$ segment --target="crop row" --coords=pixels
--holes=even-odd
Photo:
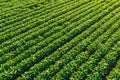
[[[112,79],[117,80],[119,80],[120,78],[120,55],[118,58],[118,61],[114,68],[112,70],[107,77],[108,80],[114,80]],[[118,45],[113,49],[116,50],[116,53],[114,54],[118,53],[117,57],[120,53],[120,43],[119,41]]]
[[[38,7],[38,9],[36,11],[33,11],[31,12],[31,11],[29,11],[28,12],[26,11],[26,12],[23,12],[23,14],[19,14],[11,17],[12,17],[8,18],[8,21],[6,21],[6,23],[4,23],[5,25],[2,25],[3,28],[2,27],[0,31],[2,30],[2,31],[11,28],[11,25],[13,27],[11,23],[14,23],[14,25],[18,25],[22,23],[25,23],[25,22],[39,16],[41,17],[45,15],[47,15],[48,12],[50,14],[49,12],[51,12],[51,11],[56,11],[56,9],[60,8],[60,9],[66,9],[63,6],[68,6],[69,4],[71,4],[71,3],[74,4],[74,2],[73,1],[70,1],[70,2],[64,4],[64,3],[62,5],[60,3],[58,5],[51,6],[50,5],[45,8],[42,8],[41,6],[40,7]],[[11,19],[12,19],[12,22]],[[41,9],[39,10],[39,9]],[[40,13],[38,14],[38,13]],[[36,15],[37,14],[37,15]],[[8,24],[9,24],[9,25]],[[8,25],[8,26],[7,25]],[[5,26],[5,27],[4,27]],[[5,28],[5,29],[4,28]]]
[[[10,7],[10,9],[8,8],[8,10],[5,9],[5,11],[3,11],[2,15],[3,19],[0,20],[0,23],[3,24],[3,22],[5,22],[6,20],[11,20],[11,19],[16,20],[16,17],[20,17],[24,15],[25,16],[27,14],[27,15],[31,13],[33,13],[32,11],[26,11],[26,10],[29,10],[29,9],[27,9],[27,6],[29,8],[29,7],[32,7],[35,6],[37,4],[37,5],[41,3],[40,1],[38,3],[34,3],[32,2],[31,4],[27,2],[27,4],[25,5],[24,6],[22,5],[22,6],[18,5],[19,7],[17,8],[15,7],[15,8],[12,8]],[[66,3],[67,1],[61,3],[59,3],[53,6],[53,4],[50,4],[45,6],[40,5],[40,7],[37,7],[37,9],[36,10],[42,9],[42,11],[41,12],[45,11],[46,10],[56,7],[56,6],[60,6],[62,4]],[[16,14],[16,11],[21,13],[19,14],[18,13]],[[52,5],[51,7],[50,5]],[[46,7],[46,9],[44,7]],[[25,10],[26,12],[24,12]],[[22,9],[22,12],[21,12]],[[3,13],[6,12],[6,13]],[[47,6],[49,6],[47,7]],[[23,8],[21,9],[21,8]],[[14,11],[14,10],[16,10]],[[10,19],[10,18],[12,18]],[[24,3],[24,2],[23,2]],[[44,8],[44,9],[43,9]],[[24,19],[24,18],[23,18]],[[4,28],[4,27],[3,28]]]
[[[17,66],[12,67],[11,66],[9,70],[7,70],[8,73],[6,74],[5,75],[3,71],[3,73],[1,73],[2,78],[4,76],[7,76],[3,78],[7,78],[5,79],[9,78],[11,79],[16,77],[18,76],[24,71],[31,66],[36,63],[38,63],[38,58],[39,60],[41,59],[45,56],[49,55],[49,53],[51,53],[57,49],[63,44],[67,42],[73,38],[77,35],[81,33],[81,31],[83,31],[87,28],[93,24],[97,21],[98,21],[103,17],[113,10],[119,6],[111,6],[114,8],[109,8],[110,10],[105,12],[104,14],[94,15],[96,14],[102,10],[107,8],[106,7],[109,5],[105,5],[107,6],[102,6],[104,7],[100,9],[95,13],[94,14],[92,13],[88,16],[91,16],[87,18],[90,19],[88,18],[93,17],[91,20],[87,21],[82,24],[81,23],[81,28],[80,26],[74,29],[68,33],[67,32],[66,36],[64,36],[59,39],[58,38],[56,42],[55,40],[52,44],[50,44],[45,48],[44,48],[35,54],[30,57],[32,58],[27,58],[27,59],[22,61],[21,64],[17,64]],[[95,17],[92,16],[96,15],[95,16]],[[6,73],[6,71],[4,72]],[[10,70],[10,74],[9,72]],[[27,67],[24,67],[25,66]]]
[[[24,9],[21,10],[32,8],[31,9],[35,7],[38,8],[38,6],[42,6],[43,8],[46,6],[52,5],[53,6],[53,5],[55,6],[56,4],[53,4],[53,3],[46,4],[46,3],[48,3],[47,1],[44,0],[38,1],[38,2],[37,1],[29,1],[29,2],[28,1],[19,1],[20,2],[12,1],[8,3],[12,3],[15,6],[7,5],[7,6],[2,6],[1,9],[4,9],[2,10],[3,12],[2,14],[4,14],[2,17],[11,17],[12,15],[16,15],[14,11],[18,10],[19,11],[19,9],[24,8]],[[58,4],[63,4],[68,2],[68,0],[65,0],[64,2],[57,3],[57,6]],[[43,7],[43,5],[40,4],[45,4],[44,7]],[[6,8],[3,8],[3,7],[6,7]],[[40,7],[39,9],[41,9]],[[1,3],[4,4],[4,3]],[[6,13],[8,13],[6,14]],[[5,2],[6,3],[6,2]],[[6,4],[5,4],[6,5]],[[37,6],[37,7],[36,7]],[[22,12],[21,12],[22,13]]]
[[[44,16],[43,14],[45,13],[48,13],[48,10],[50,12],[50,11],[56,10],[58,7],[63,6],[63,5],[60,4],[56,5],[56,7],[55,6],[49,6],[45,8],[42,8],[42,10],[39,10],[40,8],[37,11],[31,12],[29,11],[29,12],[24,12],[25,14],[18,14],[18,16],[16,15],[9,18],[9,17],[7,19],[10,19],[8,20],[7,24],[9,24],[8,26],[3,27],[3,25],[2,26],[3,28],[2,27],[0,31],[5,31],[5,30],[9,30],[9,28],[14,27],[24,23],[27,21],[28,22],[30,20],[34,18],[39,16],[42,16],[42,15]],[[10,24],[10,23],[14,23],[14,24]],[[38,15],[35,15],[35,14],[38,14]],[[21,27],[26,25],[23,25]],[[67,2],[66,4],[68,4]],[[33,15],[35,15],[34,17]],[[6,24],[6,23],[3,23]],[[49,8],[51,8],[49,9]],[[28,15],[28,14],[30,14]],[[13,20],[11,21],[11,20]],[[21,22],[21,21],[23,21]],[[65,5],[65,4],[64,5]],[[57,6],[58,6],[58,7]],[[55,8],[54,8],[55,7]],[[39,13],[39,14],[38,14]],[[18,17],[19,16],[19,17]],[[22,17],[21,16],[22,16]],[[5,20],[6,21],[6,20]],[[18,22],[19,21],[19,22]],[[32,21],[33,22],[33,21]],[[30,23],[29,23],[30,24]],[[20,27],[20,26],[19,27]]]
[[[119,29],[111,36],[112,37],[108,39],[104,44],[100,43],[98,46],[98,50],[96,50],[94,54],[90,57],[89,58],[87,61],[88,62],[86,62],[79,67],[77,71],[78,72],[73,73],[71,77],[70,78],[74,80],[78,79],[78,78],[82,80],[86,78],[84,77],[87,77],[87,73],[88,75],[93,69],[97,64],[98,66],[98,62],[101,61],[102,58],[107,54],[108,54],[109,49],[111,49],[112,45],[113,47],[115,43],[116,45],[116,43],[119,39],[118,35],[119,37],[119,31],[120,29]],[[118,23],[117,26],[120,26],[118,24],[120,23]]]
[[[53,37],[51,37],[45,40],[44,40],[44,42],[39,43],[39,45],[37,47],[35,46],[36,48],[33,47],[31,48],[33,50],[34,49],[35,52],[37,49],[39,49],[39,48],[43,48],[43,46],[42,45],[45,45],[49,43],[48,41],[51,41],[52,38],[54,40],[55,38],[54,37],[60,37],[58,35],[56,36],[56,34]],[[59,35],[62,35],[60,33],[63,33],[64,34],[64,32],[68,31],[70,29],[70,27],[72,28],[73,26],[71,26],[62,31],[63,31],[58,33]],[[26,54],[24,53],[22,55],[24,55],[27,56],[28,54],[27,53],[28,53],[28,51],[26,51],[27,52]],[[24,59],[24,58],[20,58],[20,54],[18,59]],[[31,52],[31,50],[29,50],[29,52]],[[48,42],[48,43],[45,42]],[[34,53],[32,52],[32,53]],[[41,45],[41,46],[40,46]],[[38,47],[38,48],[37,47]],[[27,54],[27,55],[26,54]]]
[[[31,32],[35,32],[34,30],[39,30],[39,32],[38,31],[36,31],[36,33],[34,33],[34,36],[37,36],[36,33],[38,34],[41,31],[43,33],[42,30],[40,30],[38,29],[39,27],[34,29],[34,30],[32,30],[29,32],[27,34],[31,33]],[[9,46],[6,43],[13,42],[14,40],[16,40],[16,38],[14,37],[13,40],[6,42],[5,45]],[[21,37],[20,36],[17,36],[17,39],[23,38],[26,35],[26,33],[24,34]],[[53,25],[50,25],[48,28]],[[4,44],[0,46],[3,46]],[[48,29],[47,29],[48,30]],[[40,35],[40,34],[39,34]],[[10,39],[9,39],[10,40]],[[29,39],[28,39],[29,40]],[[4,49],[3,49],[4,50]],[[7,50],[8,50],[8,49]]]
[[[44,43],[48,44],[46,42],[50,43],[47,41],[50,41],[52,38],[54,41],[55,38],[53,37],[56,37],[56,33],[55,35],[47,39],[43,42],[39,43],[39,45],[38,50],[40,47],[40,44],[46,45]],[[69,26],[68,28],[67,28],[61,32],[57,33],[60,35],[60,33],[63,33],[64,35],[64,32],[69,30],[70,28]],[[72,29],[73,26],[71,26]],[[43,47],[44,46],[41,47],[42,49]],[[59,37],[58,34],[57,36]],[[31,51],[31,50],[30,49],[30,51]]]
[[[118,45],[120,44],[119,42],[116,44],[115,45],[112,49],[112,50],[109,51],[105,56],[106,57],[102,57],[104,58],[99,62],[98,61],[98,65],[93,69],[91,74],[89,74],[86,80],[92,80],[93,78],[98,80],[105,79],[105,77],[103,76],[105,76],[107,72],[115,62],[118,57],[120,57],[120,53],[119,55],[120,49],[118,49]],[[120,78],[118,75],[115,77],[119,79]],[[116,35],[116,37],[119,37],[119,35]],[[119,32],[119,34],[120,34],[120,33]],[[119,38],[119,40],[120,40],[120,39]],[[117,70],[117,69],[116,68],[116,70]],[[117,80],[117,79],[116,78],[116,80]]]
[[[16,49],[16,51],[11,52],[9,54],[4,55],[3,57],[0,58],[0,61],[2,63],[5,62],[7,60],[11,59],[11,58],[14,58],[15,56],[16,55],[19,54],[21,51],[25,51],[23,49],[26,49],[26,47],[29,48],[32,44],[34,44],[38,42],[38,40],[37,41],[34,41],[32,40],[30,42],[25,44],[25,46],[23,47],[23,46],[20,47]],[[22,39],[20,43],[18,43],[19,44],[19,46],[22,45],[22,42],[25,42]],[[31,50],[33,48],[34,49],[33,47],[29,51],[31,51]],[[14,48],[14,47],[11,47],[11,48]],[[15,46],[16,48],[17,46]],[[34,37],[33,37],[34,38]],[[26,39],[27,39],[27,38]],[[32,42],[33,41],[33,42]],[[48,42],[49,43],[49,42]],[[29,44],[29,45],[28,45]],[[35,46],[34,46],[35,47]],[[25,48],[24,48],[25,47]],[[42,47],[41,47],[42,48]],[[11,50],[11,49],[10,49]],[[14,54],[13,54],[14,53]]]
[[[69,78],[70,74],[74,72],[74,70],[76,70],[78,66],[86,61],[91,54],[93,54],[93,52],[90,53],[90,51],[86,51],[82,53],[80,52],[79,51],[79,56],[77,57],[75,61],[74,60],[72,61],[68,64],[65,64],[67,65],[62,68],[64,69],[61,69],[59,73],[55,74],[57,75],[53,77],[53,79],[56,78],[54,79],[58,78],[61,79],[62,78],[66,78],[64,79]],[[103,36],[101,36],[97,39],[96,40],[96,41],[91,44],[88,46],[89,50],[91,50],[95,47],[97,47],[97,46],[96,43],[95,42],[99,42],[104,41],[106,39],[107,40],[109,38],[110,34],[106,35],[108,34],[104,34],[109,32],[109,30],[113,30],[113,28],[111,28],[106,32],[101,35]],[[106,25],[99,28],[98,29],[98,33],[95,33],[100,35],[99,31],[103,31],[100,29],[104,29],[102,28],[105,27],[104,28],[109,25]],[[112,21],[109,22],[109,21],[104,24],[110,23],[108,24],[110,24],[113,20],[116,20],[111,18],[110,20]],[[89,47],[92,45],[96,45],[96,46],[92,47]],[[118,28],[118,26],[115,27]],[[93,34],[89,35],[92,36],[92,35]],[[115,18],[118,16],[114,17]],[[80,48],[79,46],[78,49]],[[111,33],[113,33],[112,31]],[[97,34],[96,36],[98,36]],[[104,38],[105,37],[107,38]]]
[[[11,48],[13,48],[13,46],[12,44]],[[39,32],[38,32],[36,33],[41,33]],[[27,36],[26,40],[28,38]],[[8,49],[7,49],[5,50],[10,50]],[[9,48],[10,48],[11,47],[9,47]],[[3,48],[3,50],[4,50],[4,49]]]
[[[74,48],[69,52],[62,57],[61,59],[56,62],[55,63],[55,64],[51,66],[43,72],[41,74],[41,71],[39,76],[38,74],[38,78],[35,79],[41,79],[39,78],[43,79],[41,78],[46,79],[44,78],[48,79],[52,77],[51,76],[55,74],[57,72],[62,69],[62,67],[72,60],[74,60],[75,56],[78,56],[76,55],[80,53],[80,52],[85,50],[85,46],[86,47],[91,43],[89,42],[93,42],[91,41],[95,39],[100,35],[100,32],[102,34],[103,33],[101,29],[103,29],[103,28],[102,26],[100,30],[98,28],[97,33],[96,30],[93,34],[89,35],[91,36],[87,38],[81,42]],[[67,74],[69,73],[70,75],[69,71],[68,73],[67,70],[63,71],[64,73],[65,74],[61,73],[64,77],[68,77]],[[64,69],[69,68],[67,69],[72,69],[67,66],[65,67],[64,68]],[[105,28],[106,28],[107,24],[106,26],[103,27]],[[55,78],[58,78],[58,77],[55,76]],[[94,34],[94,38],[93,36]],[[77,65],[76,67],[78,67]],[[61,78],[63,78],[62,76]],[[96,37],[95,35],[96,34]],[[60,76],[59,78],[60,79]]]
[[[38,72],[36,71],[40,70],[41,70],[41,71],[46,69],[49,65],[53,63],[53,61],[54,61],[58,60],[61,56],[67,52],[72,48],[76,46],[79,42],[80,41],[84,38],[88,37],[87,36],[98,28],[99,28],[101,24],[107,21],[106,19],[111,19],[109,18],[113,17],[112,11],[110,16],[105,16],[107,17],[100,20],[102,22],[100,23],[101,22],[96,23],[93,27],[90,27],[90,29],[88,29],[85,31],[80,35],[76,37],[74,38],[76,39],[73,39],[69,42],[68,42],[56,51],[42,61],[40,62],[32,68],[31,67],[30,72],[25,72],[25,75],[23,75],[24,78],[26,74],[27,76],[25,77],[30,78],[30,76],[35,76]],[[116,12],[114,11],[115,14],[118,10],[116,10]],[[34,72],[35,71],[37,72]]]
[[[75,11],[76,9],[74,11],[71,11],[68,14],[63,15],[55,19],[55,20],[58,20],[57,22],[54,22],[54,24],[51,25],[51,23],[50,22],[53,22],[54,21],[54,19],[51,20],[51,19],[49,23],[50,23],[49,27],[47,27],[47,30],[48,30],[53,27],[50,27],[50,26],[57,26],[58,23],[58,21],[62,23],[62,22],[65,22],[65,20],[67,21],[76,15],[75,14],[77,15],[78,14],[81,12],[81,13],[86,10],[86,9],[82,9],[82,10],[80,10],[79,12],[77,12],[74,14],[72,16],[71,13]],[[39,29],[39,26],[30,30],[28,33],[29,34],[29,32],[32,33],[32,32],[37,32],[37,30]],[[63,19],[59,20],[61,18],[65,16],[68,16],[68,17],[65,18],[64,20]],[[24,36],[18,37],[21,38],[21,37],[23,38],[25,35],[23,34]],[[42,26],[45,26],[45,25],[42,25]],[[82,7],[80,9],[84,7]],[[42,33],[44,33],[42,32]],[[16,40],[16,38],[15,39]],[[12,41],[14,41],[12,40]],[[86,5],[87,6],[87,5]],[[88,8],[87,9],[88,9]],[[78,10],[78,9],[77,9]],[[69,15],[69,16],[68,16]],[[62,21],[62,22],[61,22]],[[47,25],[46,25],[47,26]],[[49,28],[50,27],[50,28]],[[31,32],[30,31],[31,31]],[[48,31],[47,31],[48,32]],[[9,40],[10,40],[10,39]]]
[[[23,30],[25,32],[27,30],[32,28],[36,26],[38,26],[38,22],[40,21],[36,22],[36,25],[33,24],[29,26],[25,27],[24,26],[21,30],[20,28],[19,31],[15,31],[13,34],[12,31],[10,35],[9,33],[7,36],[7,34],[4,36],[2,36],[1,41],[3,40],[4,42],[4,39],[11,39],[9,38],[13,37],[18,34],[23,33]],[[44,24],[40,26],[42,26],[42,27],[46,24]],[[52,21],[52,20],[51,19],[51,21]],[[50,23],[51,23],[51,22],[50,21]],[[2,40],[2,38],[3,38],[3,39]]]

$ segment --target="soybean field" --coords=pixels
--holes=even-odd
[[[120,0],[0,0],[0,80],[120,80]]]

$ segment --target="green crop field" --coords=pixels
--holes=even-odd
[[[0,80],[120,80],[120,0],[0,0]]]

